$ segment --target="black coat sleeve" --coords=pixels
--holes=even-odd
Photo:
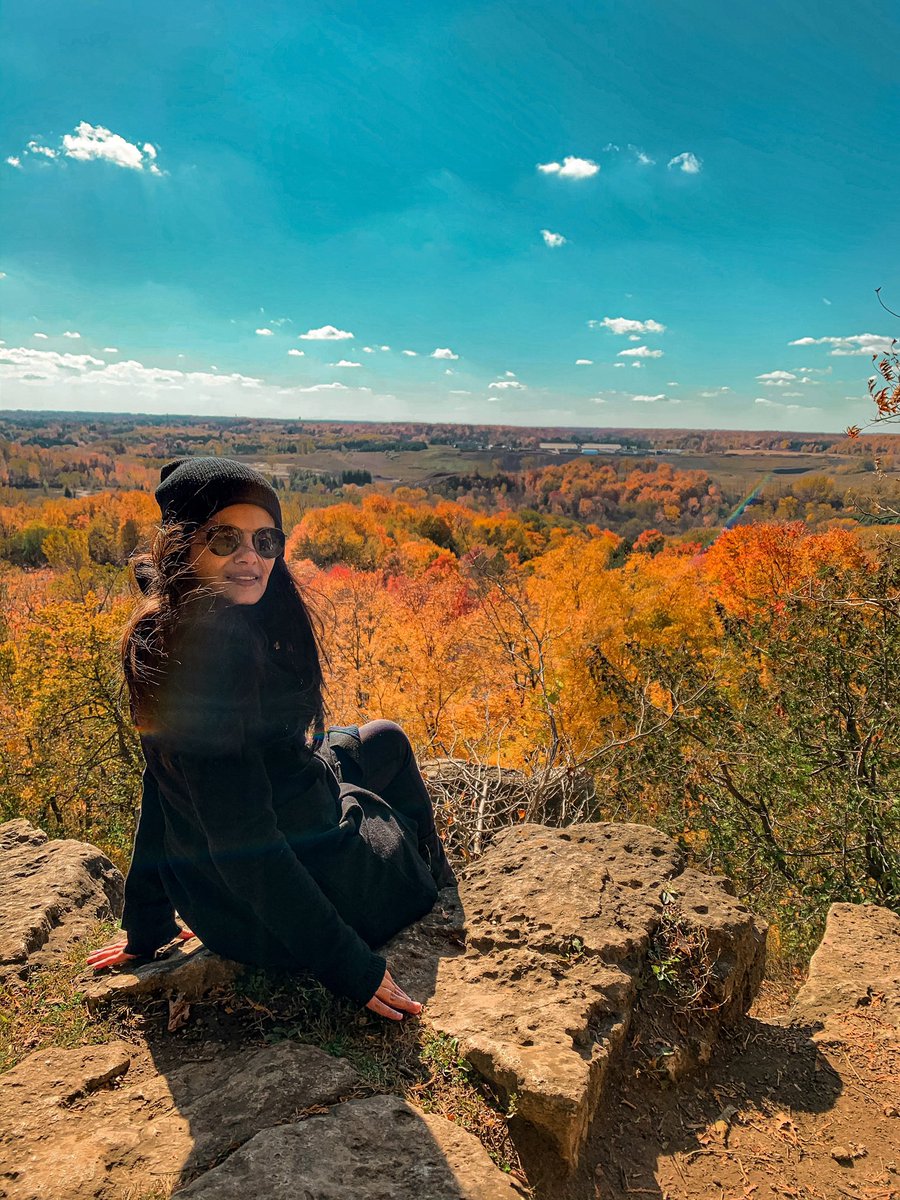
[[[159,866],[165,854],[163,842],[164,824],[156,779],[145,766],[141,806],[131,862],[125,883],[124,906],[121,925],[128,934],[127,953],[143,956],[153,955],[154,951],[177,936],[179,929],[174,917],[174,908],[161,880]]]

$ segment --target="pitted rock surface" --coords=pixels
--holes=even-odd
[[[249,1197],[264,1197],[268,1200],[474,1200],[516,1200],[524,1194],[494,1165],[478,1139],[447,1119],[423,1112],[397,1097],[385,1095],[343,1103],[324,1114],[261,1132],[227,1160],[177,1194],[185,1200],[245,1200]]]
[[[0,982],[25,975],[34,967],[48,965],[84,935],[95,921],[117,919],[121,914],[124,895],[124,878],[108,857],[92,845],[72,840],[48,840],[45,834],[25,820],[19,819],[0,825]]]
[[[509,830],[463,875],[459,889],[460,910],[443,894],[434,914],[394,939],[386,949],[392,972],[413,995],[426,1001],[424,1018],[434,1029],[458,1039],[461,1051],[484,1076],[515,1097],[518,1115],[538,1129],[568,1164],[575,1164],[611,1065],[621,1049],[632,1018],[639,983],[650,974],[646,959],[651,936],[658,926],[664,905],[663,893],[678,900],[685,921],[708,935],[717,1008],[704,1019],[698,1044],[681,1048],[684,1061],[708,1059],[720,1026],[745,1012],[761,982],[766,932],[732,894],[728,880],[710,878],[684,868],[684,858],[673,841],[650,827],[604,822],[554,829],[527,824]]]
[[[286,1041],[263,1049],[224,1052],[160,1075],[147,1051],[122,1042],[70,1050],[36,1051],[0,1079],[0,1196],[13,1200],[82,1200],[90,1196],[106,1200],[135,1194],[136,1180],[147,1193],[180,1184],[205,1171],[263,1129],[297,1117],[309,1107],[333,1104],[358,1090],[359,1078],[347,1063],[310,1046]]]
[[[836,903],[831,906],[827,915],[825,934],[810,963],[808,978],[796,997],[792,1015],[795,1020],[827,1021],[830,1017],[858,1009],[877,1010],[879,1019],[900,1028],[900,915],[886,908],[869,904]]]
[[[99,973],[86,969],[80,987],[90,1008],[95,1009],[102,1005],[121,1002],[129,1003],[154,995],[178,994],[188,1000],[198,999],[213,988],[233,983],[244,968],[241,964],[220,957],[209,950],[196,938],[175,944],[162,959],[142,963],[135,968],[123,967]]]

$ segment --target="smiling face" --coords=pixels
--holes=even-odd
[[[229,603],[254,604],[264,595],[275,560],[262,558],[252,545],[251,536],[256,530],[273,527],[272,516],[264,509],[253,504],[238,503],[219,510],[193,537],[191,543],[190,564],[194,573],[203,584],[222,594]],[[215,525],[229,525],[239,528],[244,536],[238,549],[226,557],[218,556],[206,547],[204,532]]]

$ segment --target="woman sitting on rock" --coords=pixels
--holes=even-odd
[[[381,720],[324,731],[323,679],[314,628],[303,597],[285,562],[281,511],[276,493],[260,473],[230,459],[209,457],[174,461],[163,468],[156,494],[163,521],[151,554],[135,565],[144,594],[122,638],[124,671],[146,762],[142,808],[126,885],[122,926],[128,937],[88,956],[97,970],[149,956],[174,939],[193,935],[175,924],[175,909],[208,948],[229,959],[264,967],[310,971],[329,988],[393,1020],[422,1009],[392,979],[376,947],[433,908],[438,888],[456,882],[435,828],[432,806],[407,737],[395,723]]]

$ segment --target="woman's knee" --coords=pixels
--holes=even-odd
[[[360,738],[363,756],[368,771],[381,777],[389,769],[391,775],[405,768],[413,759],[412,747],[408,737],[398,723],[385,719],[377,719],[360,726]]]

